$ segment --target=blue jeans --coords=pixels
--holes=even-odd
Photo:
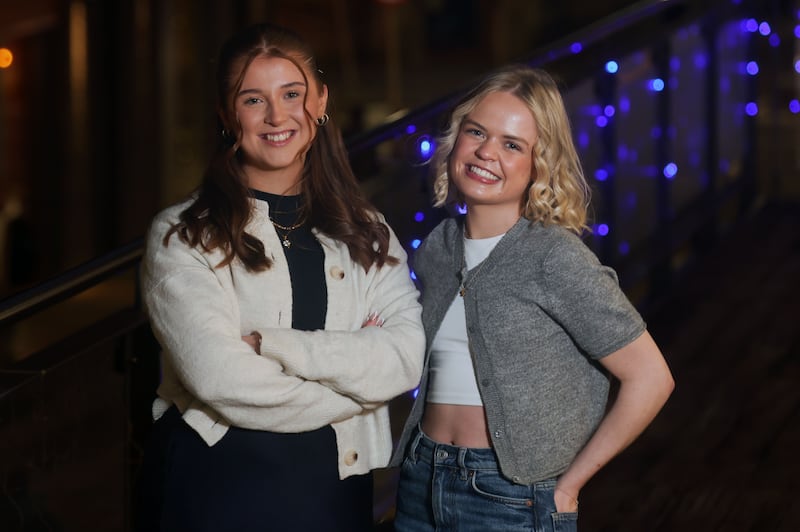
[[[458,447],[437,443],[429,438],[420,430],[410,444],[401,468],[394,530],[401,532],[470,532],[507,531],[576,532],[578,513],[556,513],[554,500],[555,478],[528,485],[514,484],[501,475],[495,453],[492,449],[477,449]]]

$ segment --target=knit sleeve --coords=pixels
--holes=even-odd
[[[262,355],[279,362],[287,373],[324,385],[365,405],[384,402],[416,386],[419,382],[422,369],[425,341],[420,319],[421,309],[418,300],[418,293],[410,278],[405,252],[391,229],[390,254],[400,260],[398,264],[392,265],[387,264],[380,268],[373,266],[368,274],[365,296],[371,308],[385,321],[381,327],[372,326],[351,331],[303,331],[288,329],[272,329],[262,332]]]
[[[610,354],[636,339],[645,329],[644,321],[620,287],[615,270],[601,264],[593,252],[573,234],[553,246],[545,259],[543,284],[546,288],[548,312],[558,321],[583,351],[593,358],[598,359]]]
[[[146,312],[155,335],[180,387],[222,416],[230,423],[243,428],[287,432],[310,430],[352,417],[364,409],[355,401],[319,383],[285,374],[280,364],[273,360],[259,356],[241,338],[238,307],[234,295],[223,284],[216,268],[218,259],[188,246],[174,235],[165,247],[161,241],[172,223],[167,216],[161,215],[155,220],[150,231],[142,269],[142,292]]]

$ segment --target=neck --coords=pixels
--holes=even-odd
[[[521,213],[511,211],[503,212],[496,209],[468,206],[465,223],[466,234],[468,238],[475,239],[489,238],[506,233],[519,219]]]
[[[286,169],[292,171],[274,172],[261,172],[257,171],[252,168],[246,168],[245,172],[248,187],[255,190],[277,195],[297,195],[301,193],[301,181],[300,172],[296,169]]]

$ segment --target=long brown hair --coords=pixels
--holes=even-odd
[[[266,256],[263,242],[244,230],[251,217],[251,194],[238,157],[242,132],[235,117],[235,95],[239,92],[246,70],[255,58],[264,56],[285,58],[295,64],[309,84],[310,75],[319,90],[323,89],[323,81],[309,45],[292,30],[269,24],[259,24],[247,28],[231,38],[221,47],[217,69],[218,113],[221,133],[217,147],[205,172],[194,202],[180,214],[180,220],[164,237],[165,246],[173,233],[192,247],[200,246],[205,251],[221,249],[226,257],[217,267],[226,266],[237,257],[249,271],[262,271],[271,267],[271,259]],[[396,264],[398,259],[389,255],[389,230],[378,220],[376,210],[365,197],[352,170],[340,130],[331,120],[321,127],[306,110],[307,119],[316,132],[308,147],[300,183],[305,219],[310,225],[326,235],[346,244],[352,259],[368,271],[372,265]]]

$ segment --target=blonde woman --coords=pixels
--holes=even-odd
[[[589,193],[572,139],[563,101],[553,79],[541,70],[515,65],[499,70],[483,80],[456,106],[433,159],[435,205],[456,201],[467,207],[464,217],[447,219],[434,229],[416,253],[414,267],[421,284],[427,351],[421,387],[392,462],[402,466],[395,525],[398,531],[576,530],[579,491],[595,473],[636,438],[657,414],[675,387],[670,370],[637,311],[620,290],[615,273],[600,262],[578,237],[585,228]],[[619,393],[607,409],[610,377],[619,380]]]

